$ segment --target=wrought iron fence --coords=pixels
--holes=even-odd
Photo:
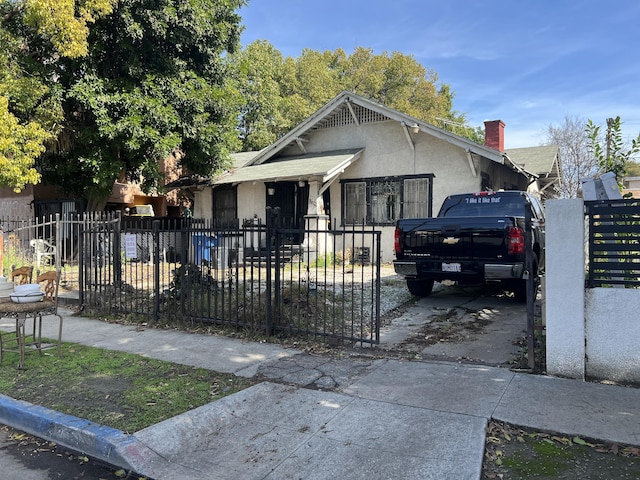
[[[378,343],[380,322],[380,231],[359,226],[350,229],[328,230],[323,223],[295,229],[281,219],[275,209],[269,211],[266,222],[251,218],[235,228],[217,229],[208,222],[194,219],[119,219],[83,225],[80,260],[81,300],[85,308],[105,313],[133,314],[145,317],[150,321],[177,322],[196,322],[243,328],[271,335],[302,335],[334,342]]]
[[[604,200],[585,202],[585,209],[588,221],[588,269],[586,283],[588,288],[612,286],[621,286],[629,288],[640,288],[640,199],[624,199],[622,200]]]
[[[59,268],[61,272],[61,285],[62,289],[77,291],[78,287],[78,260],[81,226],[92,222],[101,223],[117,217],[113,214],[97,213],[70,213],[62,215],[56,214],[34,219],[0,217],[0,224],[3,235],[3,255],[2,268],[4,273],[8,274],[11,268],[26,265],[33,265],[35,271],[42,271],[52,268]]]

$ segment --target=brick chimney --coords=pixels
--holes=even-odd
[[[485,146],[491,148],[495,149],[501,152],[504,152],[504,133],[505,123],[500,120],[494,120],[490,121],[484,121],[485,129]]]

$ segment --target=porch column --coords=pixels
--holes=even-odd
[[[308,182],[309,188],[308,202],[307,209],[307,215],[321,215],[325,214],[324,204],[323,202],[322,195],[318,193],[322,182],[311,180]]]
[[[328,226],[329,222],[329,218],[325,213],[322,195],[318,193],[322,182],[311,180],[309,182],[309,197],[307,211],[307,215],[304,216],[305,222],[305,237],[302,245],[303,249],[304,261],[308,263],[313,261],[319,256],[325,255],[331,251],[332,247],[332,243],[329,239]]]

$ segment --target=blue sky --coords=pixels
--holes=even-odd
[[[349,55],[357,46],[373,49],[375,53],[398,51],[412,56],[424,66],[437,72],[440,81],[450,85],[455,94],[454,110],[466,114],[469,125],[479,126],[486,120],[502,119],[505,123],[505,148],[513,148],[540,145],[550,124],[560,125],[566,116],[585,118],[604,126],[607,117],[620,116],[623,122],[623,135],[626,142],[640,133],[640,0],[605,1],[583,0],[456,0],[443,1],[423,0],[322,0],[249,0],[247,6],[239,10],[245,30],[242,36],[243,47],[255,40],[267,40],[284,55],[298,57],[304,48],[323,51],[341,48]]]

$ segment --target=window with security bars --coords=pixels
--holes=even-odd
[[[399,218],[421,218],[430,216],[430,204],[432,175],[422,177],[414,177],[410,178],[398,177],[379,179],[369,179],[357,181],[343,181],[343,224],[360,224],[393,225]]]
[[[237,192],[235,187],[230,187],[224,186],[213,189],[213,218],[214,226],[218,228],[231,228],[237,226]]]
[[[368,184],[368,197],[369,201],[367,211],[367,223],[384,224],[394,223],[400,217],[401,191],[401,182],[396,179],[392,180],[372,181]]]
[[[362,181],[363,182],[350,182],[344,184],[344,212],[343,219],[346,224],[362,224],[366,217],[366,182]]]
[[[429,216],[428,205],[429,207],[429,192],[430,178],[413,178],[404,180],[403,218],[424,218]]]

